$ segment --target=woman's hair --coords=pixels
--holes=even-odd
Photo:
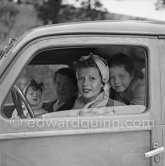
[[[78,69],[83,68],[94,67],[98,68],[95,62],[92,57],[87,58],[89,59],[81,59],[80,57],[79,61],[76,62],[76,68]]]
[[[41,81],[40,83],[36,81],[33,79],[32,79],[27,86],[24,91],[25,96],[26,95],[29,88],[30,86],[33,90],[37,90],[35,91],[40,90],[42,92],[44,88],[44,85]]]
[[[108,62],[109,68],[111,68],[117,66],[124,66],[125,70],[131,75],[129,76],[133,76],[135,75],[135,71],[132,58],[127,55],[123,53],[117,53],[119,54],[115,54],[111,59],[110,58]]]
[[[78,72],[78,69],[84,68],[95,67],[97,70],[98,68],[98,71],[99,73],[103,84],[106,84],[108,82],[109,78],[109,70],[106,60],[99,56],[92,53],[88,53],[90,54],[86,56],[82,56],[76,63],[76,67]]]
[[[79,69],[83,68],[96,67],[94,68],[98,69],[99,74],[102,79],[102,76],[98,67],[96,63],[92,57],[93,56],[90,57],[86,59],[85,60],[82,56],[76,63],[76,68]]]
[[[73,82],[77,87],[77,82],[76,75],[74,71],[72,69],[68,68],[64,67],[66,68],[61,68],[54,73],[53,80],[55,84],[55,82],[58,74],[60,74],[66,76],[72,80],[73,80]]]

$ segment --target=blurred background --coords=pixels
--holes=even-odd
[[[26,31],[32,28],[43,25],[60,23],[69,22],[73,22],[95,20],[156,20],[165,22],[165,0],[0,0],[0,53],[3,49],[6,44],[7,44],[10,37],[16,38]],[[38,80],[49,80],[45,79],[46,75],[52,75],[57,68],[54,69],[51,67],[32,66],[34,67],[24,70],[20,81],[20,86],[26,84],[26,78],[34,78]],[[49,83],[45,82],[46,86],[50,87]],[[42,75],[42,78],[37,78],[38,75]],[[33,73],[34,70],[37,73]],[[50,93],[51,90],[47,92]],[[47,73],[45,75],[43,73]],[[30,73],[30,75],[27,74]],[[43,74],[37,74],[41,73]]]
[[[75,21],[96,20],[123,20],[127,19],[144,20],[156,20],[165,21],[165,0],[0,0],[0,52],[8,42],[9,37],[16,37],[18,36],[27,30],[41,25],[52,24],[67,22]]]

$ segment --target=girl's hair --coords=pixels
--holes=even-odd
[[[55,84],[58,73],[59,74],[66,76],[71,79],[76,86],[77,86],[77,81],[75,72],[71,69],[66,67],[65,68],[61,68],[54,73],[53,80]]]
[[[119,54],[115,54],[108,62],[109,68],[111,68],[117,66],[124,66],[125,70],[131,75],[129,76],[133,76],[135,75],[135,71],[132,58],[127,55],[123,53],[117,53]]]
[[[43,82],[40,82],[40,83],[36,81],[33,79],[32,79],[25,89],[24,91],[25,95],[26,95],[29,88],[30,86],[33,90],[37,90],[35,91],[40,90],[42,92],[44,88],[44,86]]]

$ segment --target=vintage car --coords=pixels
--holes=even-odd
[[[49,25],[32,29],[15,39],[11,38],[9,44],[5,48],[1,56],[0,63],[0,107],[1,111],[0,116],[0,166],[27,166],[31,165],[40,166],[52,166],[56,165],[61,166],[82,166],[86,165],[97,166],[165,166],[165,160],[164,148],[165,144],[165,24],[158,22],[124,21],[97,21],[93,22],[89,22]],[[50,113],[46,113],[40,116],[35,116],[33,111],[22,91],[26,84],[28,77],[43,81],[46,87],[44,93],[44,102],[51,100],[57,96],[53,89],[52,76],[55,71],[60,68],[65,66],[75,70],[75,62],[82,56],[91,53],[98,55],[107,60],[117,53],[124,53],[131,57],[133,60],[136,71],[143,74],[143,80],[145,83],[145,98],[144,105],[125,105],[108,107],[92,108],[93,114],[83,114],[85,115],[73,114],[78,111],[73,109]],[[30,118],[21,118],[21,116],[12,116],[14,109],[19,113],[22,111],[22,102],[30,113]]]

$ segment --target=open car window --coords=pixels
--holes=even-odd
[[[109,46],[99,46],[68,48],[51,49],[43,50],[35,54],[31,60],[24,68],[15,82],[15,86],[19,88],[23,95],[25,95],[25,89],[28,85],[30,80],[33,79],[40,83],[41,82],[44,84],[42,102],[47,104],[50,101],[58,101],[57,93],[54,86],[53,77],[54,73],[61,68],[68,68],[76,73],[76,69],[75,62],[83,56],[85,55],[89,55],[90,53],[98,55],[102,58],[108,61],[116,54],[121,53],[128,55],[133,61],[135,72],[140,82],[143,82],[144,88],[143,92],[138,91],[139,95],[137,98],[142,95],[139,93],[144,93],[143,104],[129,103],[124,102],[124,100],[118,100],[118,97],[114,98],[115,101],[113,106],[108,106],[96,108],[82,109],[72,109],[74,108],[65,109],[65,107],[59,111],[50,111],[46,110],[44,113],[39,116],[34,117],[45,117],[49,118],[63,116],[61,117],[83,116],[106,115],[106,116],[124,114],[141,113],[146,110],[147,102],[147,56],[147,51],[143,48],[138,46],[118,45],[111,45]],[[5,118],[12,118],[14,110],[18,116],[18,109],[23,106],[26,110],[26,105],[22,99],[18,99],[17,92],[15,93],[15,97],[13,97],[13,87],[9,93],[5,100],[2,113]],[[109,80],[109,93],[111,92],[112,85]],[[132,90],[136,90],[137,86],[138,85],[134,85]],[[131,96],[132,91],[129,91],[127,95],[130,95],[128,98]],[[17,107],[18,103],[22,106]],[[78,91],[76,97],[78,97],[79,93]],[[35,108],[31,106],[32,110]],[[17,99],[19,101],[13,101]],[[110,99],[111,95],[109,94]],[[29,104],[29,101],[26,102]],[[110,77],[111,80],[111,74]]]

